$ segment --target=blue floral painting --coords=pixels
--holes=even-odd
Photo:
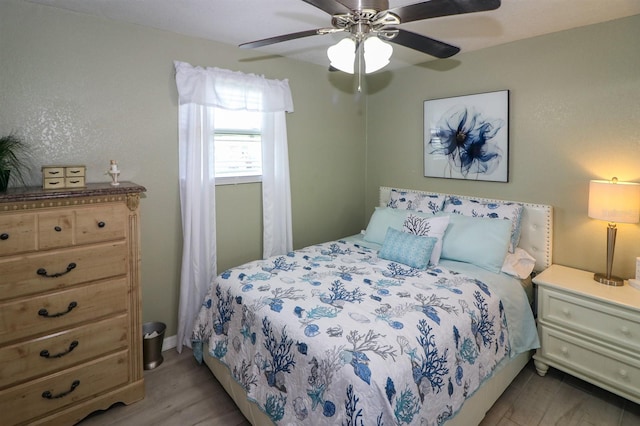
[[[495,92],[424,101],[424,176],[429,177],[508,182],[508,91]]]

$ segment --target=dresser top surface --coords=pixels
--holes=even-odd
[[[5,192],[0,192],[0,203],[5,203],[51,199],[60,199],[80,197],[103,196],[146,192],[146,187],[130,182],[120,182],[118,186],[114,186],[109,183],[87,183],[85,187],[81,188],[51,189],[44,189],[40,187],[22,187],[10,188]]]

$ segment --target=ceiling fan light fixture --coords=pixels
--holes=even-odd
[[[330,60],[331,66],[339,70],[350,74],[354,74],[355,50],[355,41],[349,37],[343,39],[339,42],[329,47],[327,51],[327,55]]]
[[[364,43],[364,51],[365,73],[371,73],[379,70],[389,64],[393,49],[391,45],[384,42],[375,36],[369,36]]]

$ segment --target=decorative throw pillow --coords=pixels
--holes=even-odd
[[[423,270],[427,268],[432,251],[438,239],[431,237],[424,237],[399,231],[393,228],[389,228],[385,237],[383,245],[378,254],[380,258],[404,264],[414,268]]]
[[[436,195],[405,191],[402,191],[392,188],[387,206],[396,209],[408,210],[413,211],[431,213],[433,214],[441,211],[445,200],[445,195]]]
[[[467,199],[463,199],[453,196],[447,196],[443,209],[444,212],[453,213],[471,217],[479,217],[495,219],[507,219],[511,221],[511,235],[509,248],[509,252],[513,253],[519,242],[521,230],[521,219],[523,208],[522,204],[510,202],[484,202],[479,200]]]
[[[366,229],[363,239],[366,241],[378,244],[383,244],[388,228],[393,228],[397,230],[401,230],[405,219],[407,215],[407,211],[383,207],[376,207],[374,212],[371,217]]]
[[[438,265],[442,250],[442,242],[444,235],[449,223],[449,216],[420,217],[410,213],[406,218],[403,225],[402,231],[408,233],[421,236],[433,237],[437,239],[437,241],[432,251],[429,263],[433,266]]]

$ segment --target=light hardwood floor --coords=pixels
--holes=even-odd
[[[197,363],[190,350],[184,349],[182,355],[171,349],[163,353],[164,361],[157,369],[145,371],[146,395],[144,400],[129,406],[118,404],[106,411],[93,414],[81,422],[80,426],[118,425],[129,426],[190,426],[201,425],[248,426],[248,423],[206,367]],[[538,377],[531,361],[519,375],[487,414],[480,426],[640,426],[640,406],[552,368],[546,377]]]

